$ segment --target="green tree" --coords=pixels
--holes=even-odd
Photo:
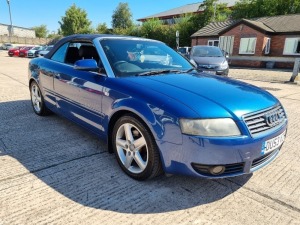
[[[86,11],[78,7],[74,4],[66,11],[66,15],[62,17],[61,21],[59,21],[61,31],[64,36],[73,34],[86,33],[92,33],[94,32],[92,28],[91,27],[91,22],[92,21],[88,20]]]
[[[36,37],[41,38],[46,38],[48,33],[47,26],[45,25],[41,25],[39,26],[33,27],[34,31],[35,29]]]
[[[190,36],[198,30],[194,28],[194,24],[192,19],[193,17],[193,15],[189,14],[187,14],[182,17],[175,19],[176,20],[175,29],[179,31],[179,42],[180,46],[190,46],[191,44],[191,40]],[[173,32],[171,39],[175,39],[175,36],[176,30],[174,34]]]
[[[200,7],[203,11],[203,13],[201,13],[195,16],[195,18],[193,20],[196,22],[198,22],[198,27],[199,29],[203,27],[212,22],[218,22],[227,20],[230,16],[232,12],[230,12],[232,11],[228,8],[227,3],[217,4],[218,0],[204,0]]]
[[[233,9],[232,16],[233,19],[251,18],[269,16],[283,15],[290,14],[300,13],[300,0],[239,0],[241,1],[237,2]]]
[[[102,34],[106,34],[109,33],[109,30],[106,24],[107,23],[99,23],[96,28],[96,33]]]
[[[153,18],[146,21],[142,24],[141,31],[141,36],[147,38],[156,39],[160,39],[160,35],[161,37],[162,33],[160,33],[163,28],[162,22],[157,18]]]
[[[175,37],[177,26],[171,25],[163,25],[161,21],[156,18],[153,18],[143,23],[139,31],[140,31],[139,36],[140,36],[161,41],[174,48],[176,47],[176,37]]]
[[[128,3],[124,3],[120,2],[118,6],[114,11],[112,17],[112,27],[113,29],[117,28],[120,29],[125,29],[129,28],[133,26],[132,15],[132,14],[129,8]]]

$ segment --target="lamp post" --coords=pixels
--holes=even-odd
[[[9,33],[10,43],[11,41],[11,37],[13,34],[13,29],[12,20],[11,13],[10,4],[10,0],[7,0],[7,3],[9,8],[10,22],[10,29]]]
[[[178,51],[179,45],[179,32],[177,29],[176,34],[176,45]]]

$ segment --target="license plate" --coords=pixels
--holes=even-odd
[[[262,149],[261,154],[263,155],[272,151],[280,147],[284,141],[285,137],[285,135],[286,131],[283,132],[283,133],[271,139],[265,141],[262,145]]]
[[[217,73],[214,71],[205,71],[205,73],[211,74],[215,75]]]

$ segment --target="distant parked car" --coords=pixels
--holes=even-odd
[[[40,50],[36,50],[34,54],[36,56],[34,57],[39,57],[39,53],[44,50],[49,46],[45,45],[43,46],[42,46]]]
[[[12,48],[8,50],[8,55],[11,57],[15,56],[19,56],[19,51],[24,47],[22,46],[17,46],[19,47]]]
[[[177,51],[184,56],[188,58],[189,58],[190,50],[191,52],[191,47],[179,47]]]
[[[38,53],[37,57],[42,57],[48,53],[53,47],[53,45],[50,45],[48,46],[44,49],[38,52]]]
[[[19,57],[27,57],[27,54],[29,50],[33,48],[33,46],[27,46],[25,47],[21,49],[20,49],[19,53]]]
[[[208,73],[212,74],[228,76],[229,68],[228,62],[226,57],[219,47],[202,45],[197,45],[199,46],[193,46],[190,55],[190,61],[199,69]]]
[[[30,58],[36,57],[36,54],[34,54],[38,51],[42,50],[43,48],[43,46],[36,46],[34,47],[27,52],[27,57]]]
[[[2,46],[3,51],[4,50],[8,50],[14,47],[13,46],[11,43],[4,43]]]

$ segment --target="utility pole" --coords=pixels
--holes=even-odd
[[[179,45],[179,32],[177,29],[176,34],[176,45],[178,51]]]
[[[12,20],[11,13],[10,4],[10,0],[7,0],[7,3],[9,8],[10,22],[10,27],[9,34],[10,44],[11,42],[11,38],[13,34],[13,29]]]

